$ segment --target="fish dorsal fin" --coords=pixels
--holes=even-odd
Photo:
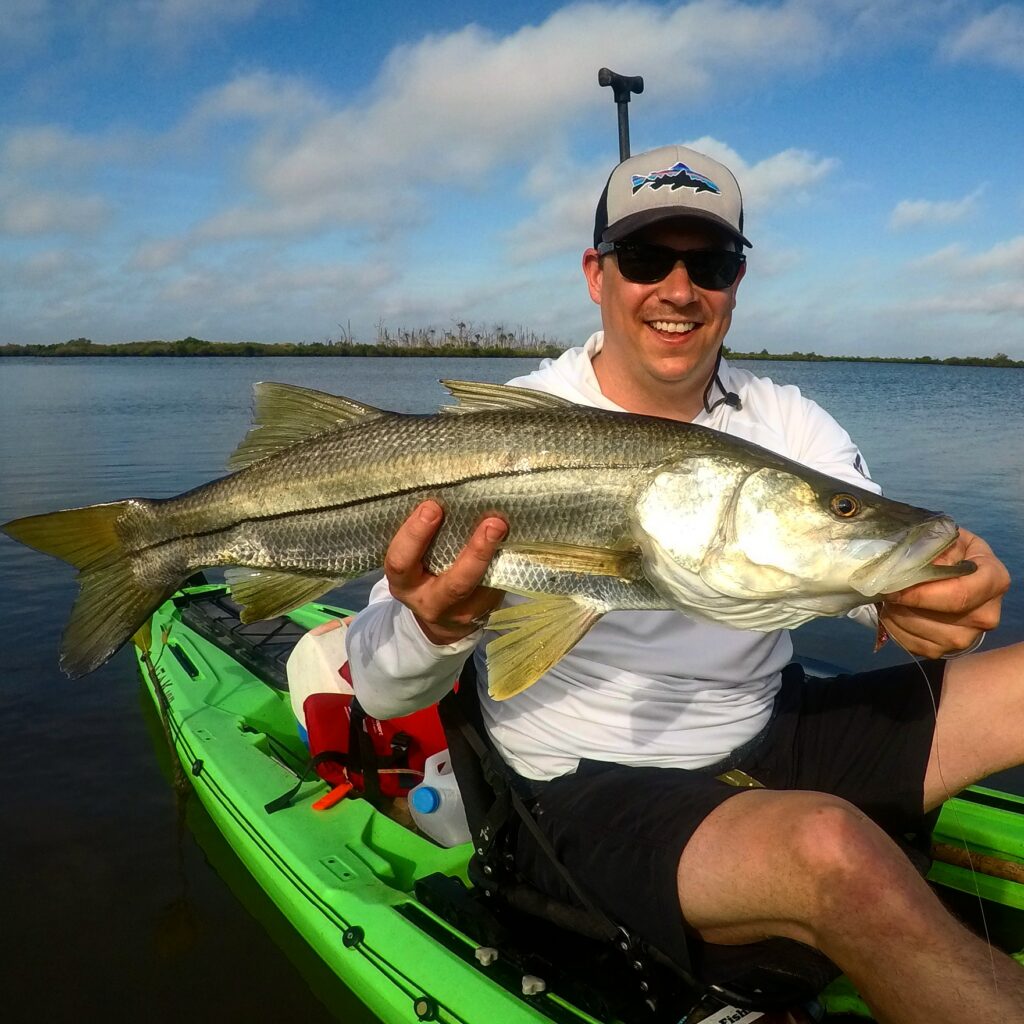
[[[253,422],[249,432],[230,457],[228,465],[233,470],[241,469],[296,443],[353,420],[382,415],[382,410],[348,398],[284,383],[259,382],[254,385]]]
[[[441,413],[460,414],[492,410],[518,410],[531,411],[560,408],[574,408],[574,403],[550,394],[526,388],[482,382],[447,380],[441,380],[442,385],[458,400],[458,405],[442,406]]]
[[[341,582],[333,579],[314,575],[242,568],[230,568],[225,571],[225,580],[231,588],[233,600],[242,607],[241,621],[245,623],[277,617],[319,597]]]
[[[533,597],[523,602],[498,609],[490,615],[486,628],[507,631],[490,642],[486,647],[489,696],[496,700],[505,700],[521,692],[538,680],[572,648],[600,618],[607,609],[589,603],[579,598],[548,595]]]

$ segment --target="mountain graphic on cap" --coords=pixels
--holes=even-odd
[[[719,194],[721,190],[712,180],[700,174],[682,162],[678,162],[669,169],[652,172],[645,175],[632,175],[632,192],[634,196],[642,187],[649,185],[653,190],[667,186],[674,190],[681,187],[692,188],[697,192],[708,191]]]

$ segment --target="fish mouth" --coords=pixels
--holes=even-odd
[[[964,575],[975,570],[972,562],[961,562],[955,565],[933,565],[932,561],[952,546],[959,534],[956,523],[947,516],[938,516],[921,524],[909,533],[902,543],[863,566],[850,576],[851,587],[868,597],[873,598],[886,593],[893,593],[925,581]]]

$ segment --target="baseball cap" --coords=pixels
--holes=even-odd
[[[743,234],[743,204],[739,185],[729,169],[714,159],[681,145],[663,147],[633,156],[618,164],[612,172],[598,203],[595,219],[594,243],[619,241],[640,229],[665,220],[684,217],[706,221],[724,230],[744,246],[752,247]]]

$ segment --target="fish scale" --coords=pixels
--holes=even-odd
[[[763,631],[797,624],[817,614],[842,614],[883,589],[968,572],[970,567],[928,565],[957,536],[953,521],[826,476],[755,445],[694,424],[575,406],[552,396],[500,385],[449,383],[460,405],[426,417],[385,412],[346,398],[280,384],[257,384],[253,427],[231,458],[237,471],[168,500],[133,499],[16,520],[3,526],[9,536],[77,565],[82,587],[62,643],[62,666],[76,676],[98,667],[144,623],[155,607],[197,569],[220,566],[245,568],[232,587],[247,620],[277,615],[320,595],[339,582],[382,565],[391,538],[416,506],[430,497],[446,512],[424,562],[437,574],[449,568],[482,518],[498,514],[508,522],[508,532],[484,579],[485,584],[530,598],[491,614],[490,627],[507,632],[488,646],[489,679],[496,697],[511,697],[548,670],[606,611],[673,607],[689,615]]]

